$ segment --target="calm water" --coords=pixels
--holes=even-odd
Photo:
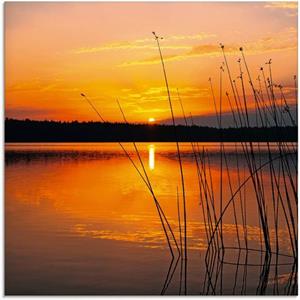
[[[180,264],[172,263],[170,254],[153,199],[146,186],[118,144],[105,144],[75,143],[73,144],[6,144],[5,195],[5,282],[7,294],[160,294],[163,288],[165,294],[178,294],[180,287]],[[203,292],[203,283],[205,279],[205,267],[204,260],[207,242],[198,185],[197,173],[190,144],[181,144],[187,199],[188,262],[187,285],[188,294],[199,294]],[[177,186],[180,192],[180,179],[175,144],[171,143],[160,143],[148,144],[142,143],[138,145],[155,193],[177,237],[178,236]],[[237,251],[231,250],[225,256],[222,285],[222,294],[238,293],[255,294],[262,266],[254,265],[262,259],[262,254],[255,252],[249,253],[248,259],[254,266],[237,268],[233,263],[237,256]],[[253,190],[250,185],[243,190],[247,207],[247,222],[250,247],[257,249],[261,247],[261,234]],[[214,187],[215,198],[219,199],[220,171],[219,144],[201,144],[199,148],[205,147],[210,156],[210,180]],[[226,144],[227,162],[233,190],[237,189],[238,177],[247,178],[246,162],[241,152],[239,160],[239,173],[234,156],[234,145]],[[236,244],[236,231],[232,210],[228,209],[223,222],[223,230],[227,245]],[[279,222],[280,252],[291,255],[291,247],[286,237],[287,229],[284,222]],[[291,269],[289,257],[283,257],[281,262],[286,264],[277,269],[280,280],[280,288],[285,284]],[[224,187],[223,195],[224,203],[231,197],[227,174],[223,174],[222,180]],[[268,168],[264,168],[261,173],[264,178],[265,190],[271,191]],[[138,163],[131,144],[124,144],[134,160]],[[273,276],[271,271],[268,283],[270,289],[266,292],[272,293]],[[262,161],[267,160],[267,154],[262,150],[258,158]],[[271,198],[266,195],[267,207],[271,211]],[[219,214],[219,200],[216,204],[216,213]],[[246,272],[246,285],[242,279]],[[241,216],[238,214],[238,223],[241,224]],[[167,272],[174,269],[172,277]],[[281,168],[275,164],[276,171]],[[241,257],[246,254],[239,253]],[[263,144],[261,149],[266,149]]]

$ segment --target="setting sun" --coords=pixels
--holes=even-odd
[[[148,119],[149,124],[150,123],[154,123],[155,122],[155,118],[152,118],[152,117]]]

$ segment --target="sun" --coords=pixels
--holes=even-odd
[[[152,117],[148,119],[149,124],[150,123],[154,123],[155,122],[155,118]]]

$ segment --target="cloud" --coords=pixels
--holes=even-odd
[[[289,17],[294,17],[298,15],[298,4],[295,0],[295,2],[271,2],[265,5],[264,7],[269,9],[278,10],[284,10],[286,15]]]
[[[166,37],[166,39],[171,40],[201,40],[213,37],[217,37],[216,36],[215,34],[205,33],[199,33],[201,34],[191,35],[176,35],[168,37]]]
[[[201,33],[193,35],[173,35],[164,37],[164,39],[161,43],[161,50],[177,50],[173,55],[169,53],[164,55],[164,61],[180,61],[197,57],[217,57],[222,55],[218,42],[214,43],[207,43],[195,45],[196,42],[200,42],[206,39],[216,37],[216,34],[206,33]],[[291,27],[280,32],[275,35],[262,37],[261,39],[254,41],[250,41],[242,45],[247,52],[247,54],[259,54],[261,53],[297,49],[297,28]],[[95,47],[83,47],[78,49],[72,50],[73,53],[78,54],[87,54],[98,53],[104,51],[113,50],[117,51],[126,50],[156,50],[157,48],[152,37],[130,41],[125,41],[110,43]],[[151,65],[160,63],[160,57],[158,55],[136,60],[126,61],[118,65],[118,67],[126,67],[142,65]],[[298,6],[296,2],[274,2],[267,4],[264,7],[281,8],[287,8],[288,10],[292,10]],[[226,46],[226,53],[229,55],[238,55],[240,44],[230,44]],[[188,43],[180,44],[181,41],[185,42],[193,40],[194,42],[189,44]]]
[[[110,43],[94,47],[83,47],[78,49],[72,50],[72,53],[79,54],[92,53],[96,53],[109,50],[142,50],[149,49],[151,50],[156,48],[155,40],[152,38],[147,38],[143,39],[138,39],[131,41],[125,41]],[[182,41],[197,40],[199,41],[216,36],[214,34],[206,33],[201,33],[193,35],[175,35],[163,37],[166,41],[173,43],[172,42]],[[181,50],[186,49],[191,49],[191,45],[168,44],[161,47],[164,49],[179,49]]]
[[[156,45],[149,45],[145,44],[143,45],[139,45],[133,44],[129,42],[124,42],[120,43],[113,43],[98,47],[87,47],[76,50],[72,53],[78,54],[91,53],[98,53],[102,51],[109,50],[133,50],[153,49],[151,50],[156,49]],[[165,49],[190,49],[191,47],[192,46],[178,45],[170,45],[162,47]]]
[[[48,118],[50,118],[56,115],[57,113],[57,109],[43,108],[23,107],[6,107],[5,110],[5,117],[10,118],[26,119],[27,118],[44,120]],[[73,113],[74,116],[76,112],[74,108]]]
[[[123,91],[119,98],[121,104],[125,111],[127,111],[131,114],[139,114],[143,115],[148,114],[164,114],[169,113],[169,108],[166,87],[164,86],[152,86],[150,87],[146,87],[143,89],[138,89],[136,90],[132,89],[129,91]],[[192,86],[188,86],[184,87],[180,87],[179,91],[182,101],[197,100],[209,97],[210,93],[208,88],[200,88]],[[178,101],[177,88],[170,87],[171,96],[174,101]]]
[[[164,55],[164,61],[180,61],[185,60],[189,58],[205,56],[220,56],[221,54],[220,47],[216,44],[207,44],[203,45],[200,45],[192,47],[191,48],[188,52],[183,53],[179,54],[172,54]],[[149,65],[161,63],[160,58],[160,56],[156,56],[148,58],[145,59],[125,62],[117,66],[122,67],[126,67],[140,65]],[[237,46],[232,46],[226,48],[231,52],[234,47],[238,50],[238,46],[236,45]]]
[[[126,110],[138,113],[155,112],[160,113],[169,111],[169,108],[167,104],[167,92],[165,86],[158,86],[154,87],[149,87],[142,90],[133,90],[129,93],[124,91],[120,97],[121,103],[123,98],[127,100],[122,104]],[[182,100],[198,100],[202,98],[206,98],[210,96],[209,88],[201,88],[190,86],[186,87],[181,87],[178,89],[180,96]],[[177,88],[170,87],[171,96],[175,101],[178,100]],[[162,100],[165,104],[165,106],[162,106]]]
[[[297,29],[293,27],[289,27],[275,35],[263,37],[255,41],[244,43],[243,47],[247,53],[247,54],[251,55],[265,53],[288,50],[297,49]],[[189,51],[178,54],[172,54],[164,55],[164,61],[180,61],[192,58],[199,57],[217,57],[222,55],[221,49],[217,43],[213,44],[203,44],[192,47]],[[125,62],[119,65],[119,67],[127,67],[141,65],[147,65],[156,64],[160,63],[160,56],[156,56],[139,60]],[[230,44],[225,46],[225,50],[227,55],[239,55],[239,49],[241,45],[237,44]]]
[[[267,4],[264,6],[265,8],[280,9],[286,9],[297,10],[298,8],[298,4],[295,0],[294,2],[271,2]]]
[[[169,89],[171,94],[173,94],[177,96],[177,92],[178,90],[182,97],[185,96],[203,97],[208,95],[208,88],[187,87],[183,87],[178,89],[170,87]],[[167,96],[166,87],[164,86],[160,86],[162,87],[151,87],[147,89],[143,92],[144,95],[149,96],[158,96],[161,98],[162,94],[163,95]]]
[[[70,87],[65,87],[60,84],[56,83],[57,79],[53,81],[55,82],[45,83],[42,82],[38,79],[35,80],[26,82],[21,82],[17,84],[9,86],[6,88],[6,92],[28,92],[32,91],[39,92],[53,91],[58,92],[79,92],[78,88]]]
[[[203,114],[201,115],[193,115],[193,121],[195,125],[201,126],[218,127],[217,119],[215,114]],[[222,126],[225,128],[231,127],[235,127],[235,122],[233,116],[231,112],[222,112]],[[257,126],[257,114],[254,109],[248,109],[248,115],[249,121],[251,126]],[[296,105],[290,105],[290,112],[294,119],[296,119]],[[287,114],[283,114],[282,116],[286,125],[292,125],[290,118]],[[176,124],[185,125],[185,121],[183,117],[175,117]],[[165,124],[169,125],[172,124],[172,119],[165,119],[158,122],[161,124]],[[271,125],[275,125],[273,118],[267,110],[268,119]],[[259,121],[259,126],[261,126],[260,118]],[[191,124],[190,119],[188,124]]]

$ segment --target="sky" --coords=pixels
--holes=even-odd
[[[211,116],[214,112],[211,89],[208,79],[211,77],[214,93],[219,96],[220,67],[224,60],[218,43],[224,43],[228,62],[234,78],[240,74],[237,61],[240,57],[239,47],[242,46],[253,78],[257,78],[261,65],[268,71],[266,63],[271,57],[273,82],[283,85],[287,100],[291,105],[295,104],[293,75],[297,75],[297,2],[199,2],[181,3],[133,2],[129,3],[105,2],[67,2],[5,2],[5,111],[6,117],[21,119],[98,121],[98,117],[80,94],[84,93],[97,108],[105,120],[114,122],[123,120],[116,101],[118,99],[129,122],[147,122],[151,117],[160,122],[170,118],[170,111],[158,49],[152,31],[163,37],[160,43],[165,62],[176,117],[182,117],[178,99],[178,91],[186,112],[191,113],[199,118]],[[224,71],[222,94],[230,90],[227,73]],[[223,108],[225,112],[230,108],[224,99]],[[246,90],[251,107],[250,86]]]

